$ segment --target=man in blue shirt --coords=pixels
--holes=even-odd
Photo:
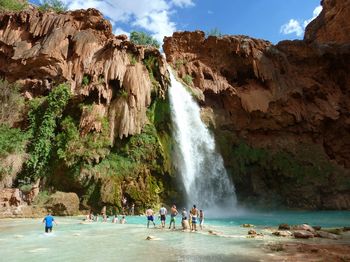
[[[47,233],[52,232],[53,223],[57,224],[50,212],[49,212],[47,216],[43,219],[42,223],[45,223],[45,232]]]

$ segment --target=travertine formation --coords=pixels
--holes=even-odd
[[[103,18],[101,13],[94,9],[80,10],[58,14],[51,12],[41,13],[34,9],[16,13],[4,13],[0,15],[0,77],[5,77],[9,82],[17,81],[22,84],[27,91],[27,97],[44,94],[58,83],[66,82],[70,84],[72,91],[77,98],[95,103],[99,112],[98,117],[108,117],[112,126],[111,141],[116,137],[121,137],[139,133],[145,123],[146,117],[146,108],[150,105],[151,82],[146,68],[141,61],[150,54],[157,57],[163,75],[166,76],[166,69],[159,50],[137,46],[126,40],[126,36],[113,36],[111,28],[111,24]],[[89,118],[90,123],[97,110],[93,110],[93,115],[89,117],[85,111],[81,123],[84,127],[84,132],[88,132],[85,118]],[[95,119],[97,127],[100,119]]]

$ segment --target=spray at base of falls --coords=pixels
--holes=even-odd
[[[215,215],[219,215],[223,213],[229,215],[233,213],[237,202],[234,187],[226,172],[221,155],[216,151],[214,138],[200,118],[200,108],[186,89],[174,76],[170,68],[169,69],[171,80],[171,85],[169,89],[171,112],[174,130],[174,137],[177,145],[176,152],[178,170],[181,174],[182,180],[186,191],[187,205],[190,206],[196,204],[198,208],[205,210],[207,214]]]

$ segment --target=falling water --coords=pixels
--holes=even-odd
[[[235,189],[226,172],[221,155],[216,151],[214,138],[200,118],[200,108],[194,100],[191,95],[180,82],[176,79],[169,68],[171,79],[171,86],[169,90],[172,119],[175,131],[174,135],[177,146],[176,152],[178,168],[185,188],[188,205],[197,204],[197,207],[216,212],[216,210],[223,209],[229,213],[233,211],[236,204],[236,200]]]

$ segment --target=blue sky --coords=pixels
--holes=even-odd
[[[222,34],[241,34],[268,40],[274,43],[286,39],[302,39],[305,25],[321,11],[320,0],[208,0],[91,0],[62,0],[71,9],[94,7],[100,10],[113,24],[113,29],[115,33],[128,33],[133,30],[140,31],[140,30],[149,32],[160,41],[166,35],[171,35],[173,31],[196,30],[200,30],[207,31],[217,27]],[[39,0],[33,0],[32,3],[38,3]]]

